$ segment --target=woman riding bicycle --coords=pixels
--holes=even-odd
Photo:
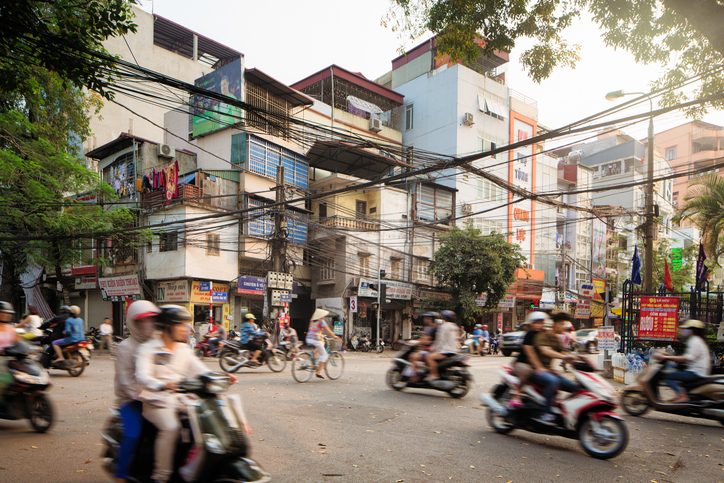
[[[315,347],[315,349],[319,363],[316,372],[316,378],[324,378],[321,373],[328,359],[328,355],[322,338],[323,332],[327,332],[329,336],[335,339],[339,339],[328,326],[323,319],[328,315],[328,311],[321,309],[316,309],[312,316],[306,338],[306,343]]]

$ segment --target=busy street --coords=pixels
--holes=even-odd
[[[390,368],[393,351],[379,355],[347,352],[344,376],[335,381],[317,379],[301,385],[293,380],[289,367],[277,374],[264,367],[254,370],[242,369],[230,392],[240,394],[252,431],[252,457],[278,482],[332,482],[336,481],[383,482],[451,481],[466,482],[583,482],[595,475],[597,481],[648,482],[724,481],[724,429],[716,422],[650,412],[638,419],[623,414],[631,438],[627,449],[621,456],[605,462],[587,457],[576,441],[519,431],[500,436],[489,427],[478,396],[499,381],[498,367],[513,360],[500,356],[472,357],[469,362],[475,382],[469,394],[458,401],[436,391],[418,390],[393,391],[385,385],[385,372]],[[114,367],[108,356],[94,357],[85,373],[76,379],[55,371],[49,393],[57,413],[56,425],[46,434],[36,434],[26,421],[0,421],[0,480],[10,482],[52,481],[62,483],[109,481],[101,466],[101,430],[114,405],[113,387]],[[217,360],[205,360],[210,370],[218,370]]]

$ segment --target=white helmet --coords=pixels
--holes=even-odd
[[[531,324],[536,322],[541,321],[545,322],[549,320],[548,314],[542,311],[534,311],[529,313],[526,319],[525,324]]]

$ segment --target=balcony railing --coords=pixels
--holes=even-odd
[[[120,245],[115,245],[117,246],[104,247],[104,258],[110,261],[110,265],[114,266],[119,265],[137,264],[137,248]]]
[[[376,230],[379,228],[379,224],[375,222],[337,216],[332,216],[319,221],[322,226],[334,228],[344,228],[359,231],[367,231]]]
[[[192,201],[199,203],[210,204],[210,199],[200,199],[203,195],[203,191],[201,187],[189,184],[177,185],[178,189],[178,198],[172,199],[172,202],[185,200]],[[165,190],[143,193],[142,202],[142,209],[152,209],[164,206],[166,202],[165,197]]]

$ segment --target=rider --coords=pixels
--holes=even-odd
[[[142,403],[137,399],[143,388],[136,378],[136,357],[142,344],[153,336],[155,329],[155,320],[160,311],[156,305],[149,301],[139,300],[130,304],[126,316],[126,324],[131,334],[116,347],[115,375],[115,392],[124,430],[117,461],[116,474],[116,482],[123,482],[128,477],[128,473],[141,432],[142,424]]]
[[[13,346],[19,339],[16,331],[13,325],[13,320],[15,313],[13,306],[8,302],[0,301],[0,350]]]
[[[43,331],[48,329],[52,329],[52,334],[48,337],[47,342],[48,344],[52,344],[53,341],[64,338],[65,322],[70,316],[70,307],[64,305],[60,309],[59,314],[41,325],[39,329]],[[42,342],[45,344],[46,340]]]
[[[563,332],[565,327],[571,320],[570,314],[563,312],[558,312],[553,315],[553,330],[542,331],[535,336],[534,343],[538,357],[542,367],[537,367],[529,379],[543,387],[543,395],[545,399],[545,407],[540,419],[545,424],[554,424],[555,416],[552,412],[552,406],[558,388],[571,393],[580,387],[575,383],[561,376],[551,368],[552,359],[561,359],[565,361],[574,361],[577,357],[563,352],[563,347],[558,336]]]
[[[423,360],[428,353],[430,345],[433,343],[438,326],[435,322],[439,314],[432,312],[425,312],[418,315],[423,321],[424,327],[423,332],[417,340],[410,343],[418,346],[418,349],[410,355],[409,359],[416,372],[411,377],[411,381],[417,381],[417,363]]]
[[[212,354],[216,354],[219,344],[223,341],[227,340],[227,332],[223,325],[218,322],[212,320],[211,324],[212,324],[210,332],[206,335],[209,337],[209,344],[212,350]]]
[[[181,381],[195,378],[210,371],[193,353],[187,342],[189,329],[186,323],[191,321],[192,317],[188,310],[180,306],[168,305],[160,308],[160,312],[157,317],[157,323],[160,329],[160,337],[149,340],[140,348],[137,358],[137,379],[144,389],[138,397],[143,401],[143,416],[158,428],[154,449],[155,461],[152,479],[157,482],[168,482],[173,472],[173,460],[176,444],[181,428],[177,410],[181,402],[177,394],[173,392]],[[230,375],[231,382],[235,382],[236,378]]]
[[[28,315],[19,322],[16,326],[16,328],[22,328],[25,332],[21,337],[27,340],[32,340],[43,335],[39,328],[42,324],[42,320],[38,314],[38,309],[34,306],[30,305],[28,308]]]
[[[80,312],[80,308],[74,305],[69,308],[70,314],[72,315],[65,320],[65,333],[68,335],[63,339],[59,339],[52,342],[52,345],[60,362],[65,360],[61,347],[85,340],[83,319],[79,318]]]
[[[483,351],[482,353],[484,347],[486,343],[489,344],[490,338],[489,332],[488,329],[488,325],[483,325],[482,328],[482,337],[480,349],[481,353],[480,355],[484,355]]]
[[[477,347],[477,352],[479,356],[482,356],[483,340],[483,326],[480,324],[476,324],[473,334],[475,346]]]
[[[447,320],[437,319],[436,322],[438,326],[435,335],[435,339],[430,348],[431,352],[427,354],[425,358],[430,369],[430,373],[426,380],[433,382],[439,379],[438,366],[438,361],[444,359],[457,353],[459,349],[459,345],[456,335],[458,331],[457,325],[452,321],[453,317],[448,314]]]
[[[681,333],[684,337],[688,338],[687,342],[686,353],[682,356],[676,356],[664,355],[658,356],[659,360],[667,361],[667,360],[686,363],[687,369],[683,371],[676,371],[664,373],[664,381],[677,393],[676,397],[671,400],[670,403],[683,403],[690,400],[685,390],[680,387],[677,381],[684,382],[688,382],[709,376],[711,368],[710,365],[711,358],[704,338],[706,334],[706,327],[704,323],[698,320],[690,319],[680,326]]]
[[[252,313],[247,313],[244,318],[244,322],[241,327],[240,344],[245,346],[248,350],[253,351],[252,357],[249,362],[251,363],[258,364],[258,358],[262,352],[262,346],[254,340],[254,337],[263,337],[266,333],[258,330],[258,328],[255,322],[256,318]]]
[[[522,348],[513,366],[514,374],[519,378],[519,393],[513,396],[509,402],[511,406],[520,405],[520,392],[533,370],[545,371],[545,368],[541,362],[536,351],[534,342],[536,337],[541,331],[545,330],[545,323],[550,320],[549,316],[545,312],[539,311],[535,311],[528,314],[525,324],[527,332],[522,343]]]
[[[319,364],[316,371],[316,377],[323,379],[321,372],[325,365],[328,358],[328,354],[325,348],[324,342],[321,339],[323,331],[328,333],[333,339],[339,339],[327,325],[323,319],[330,313],[328,311],[318,308],[314,312],[310,321],[309,328],[306,337],[306,343],[309,345],[315,346],[317,357]]]
[[[288,340],[290,345],[289,346],[292,353],[295,354],[298,350],[300,345],[298,335],[295,329],[291,327],[290,322],[284,322],[281,328],[280,335],[283,340]]]

